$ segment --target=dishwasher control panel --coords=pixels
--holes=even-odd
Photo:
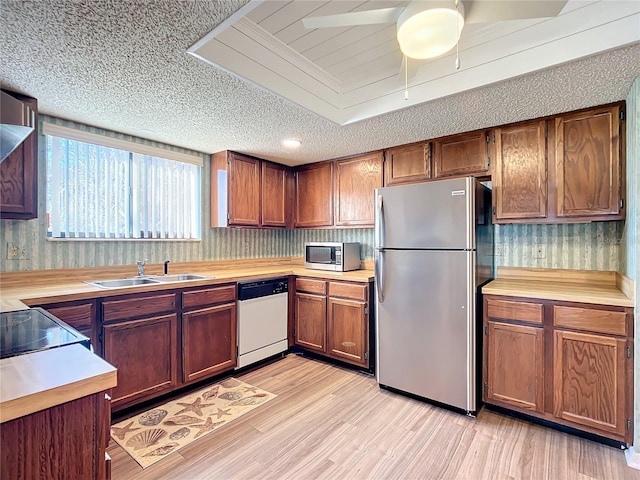
[[[238,299],[240,301],[288,292],[288,277],[280,277],[277,278],[253,281],[238,282]]]

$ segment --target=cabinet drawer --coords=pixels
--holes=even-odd
[[[103,309],[103,322],[109,322],[134,318],[175,311],[176,309],[176,293],[158,295],[148,296],[137,296],[130,298],[119,300],[107,300],[102,303]]]
[[[573,307],[553,305],[553,310],[554,326],[569,328],[622,336],[626,336],[626,312],[620,312]]]
[[[340,297],[353,299],[358,300],[367,301],[366,291],[368,286],[361,284],[363,285],[334,282],[329,282],[329,297]]]
[[[233,302],[236,300],[236,288],[235,284],[220,287],[201,289],[184,292],[182,294],[182,304],[184,309],[192,308],[220,303]]]
[[[296,278],[296,291],[300,291],[325,295],[326,293],[326,282],[322,280],[311,279],[305,278]]]
[[[88,303],[79,305],[55,307],[44,307],[47,311],[69,325],[77,329],[87,329],[91,328],[95,310],[94,303]]]
[[[491,299],[487,299],[487,317],[541,324],[543,323],[543,304],[537,303]]]

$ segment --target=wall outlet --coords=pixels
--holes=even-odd
[[[538,244],[539,245],[534,245],[533,252],[533,258],[539,259],[543,259],[546,258],[546,247],[547,246]]]
[[[27,252],[26,248],[10,242],[8,242],[7,245],[6,255],[6,259],[11,260],[26,260],[30,258]]]
[[[495,246],[495,256],[504,256],[504,247],[505,247],[504,243],[496,243]]]

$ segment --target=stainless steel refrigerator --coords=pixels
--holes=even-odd
[[[388,387],[473,413],[478,407],[479,337],[479,287],[493,277],[493,232],[491,222],[491,191],[474,178],[469,177],[375,189],[376,212],[374,238],[376,296],[376,376],[381,387]]]

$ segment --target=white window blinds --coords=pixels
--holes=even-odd
[[[200,239],[201,218],[200,191],[202,158],[126,141],[45,123],[47,159],[47,211],[50,217],[48,235],[54,238],[137,239]]]

